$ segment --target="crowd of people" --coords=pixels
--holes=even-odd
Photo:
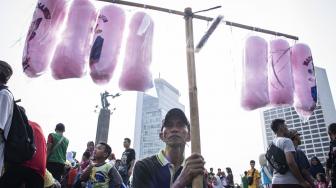
[[[110,146],[104,142],[95,143],[91,141],[87,142],[87,149],[82,155],[81,161],[75,160],[76,152],[67,152],[69,141],[64,135],[65,127],[64,123],[58,123],[55,128],[55,132],[45,137],[41,128],[37,123],[29,120],[29,124],[32,129],[36,151],[32,158],[20,163],[14,163],[7,160],[4,155],[13,117],[14,97],[6,85],[13,72],[11,66],[4,61],[0,61],[0,188],[36,188],[51,187],[74,188],[180,188],[191,187],[195,177],[203,177],[203,188],[231,188],[240,186],[234,183],[232,170],[229,166],[223,170],[218,167],[216,175],[211,167],[208,172],[204,166],[205,162],[203,156],[198,153],[193,153],[189,156],[185,156],[185,144],[191,140],[190,129],[190,124],[184,112],[177,108],[170,109],[165,116],[158,136],[166,145],[155,155],[136,161],[134,149],[130,148],[131,142],[130,138],[125,138],[123,143],[125,149],[120,159],[116,159]],[[254,160],[249,161],[251,168],[245,171],[241,179],[243,188],[258,188],[262,186],[266,188],[319,188],[336,187],[336,123],[330,124],[328,128],[330,139],[330,148],[329,157],[324,168],[319,159],[315,156],[309,162],[305,154],[299,147],[301,143],[300,134],[295,130],[288,130],[286,123],[283,119],[276,119],[272,121],[271,127],[276,137],[271,142],[283,152],[285,157],[286,171],[282,173],[269,164],[264,154],[260,155],[259,160],[261,168],[256,170]]]
[[[297,130],[293,129],[288,130],[285,120],[281,119],[276,119],[272,121],[271,128],[276,136],[272,142],[283,151],[285,158],[285,163],[287,166],[287,171],[283,173],[278,172],[265,158],[265,154],[261,154],[259,158],[260,167],[260,171],[254,168],[255,163],[254,159],[250,161],[251,169],[245,171],[243,176],[241,178],[243,188],[256,188],[261,187],[268,188],[272,187],[273,188],[321,188],[336,187],[336,172],[336,160],[336,123],[329,124],[328,131],[331,140],[329,156],[324,167],[318,157],[314,156],[309,161],[306,155],[299,147],[301,144],[301,135]]]

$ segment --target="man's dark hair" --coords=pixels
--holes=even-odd
[[[279,129],[280,126],[285,124],[285,120],[281,119],[274,119],[271,124],[271,128],[274,133],[277,133]]]
[[[124,140],[125,140],[129,143],[131,143],[131,139],[129,138],[124,138]]]
[[[255,164],[255,161],[254,160],[250,160],[250,165],[251,163]]]
[[[9,80],[13,73],[13,71],[11,67],[7,62],[0,60],[0,83],[6,84],[8,80]]]
[[[332,123],[328,126],[328,130],[329,134],[332,133],[332,134],[336,134],[336,123]]]
[[[100,142],[99,144],[104,146],[105,148],[105,150],[104,151],[108,154],[106,158],[109,158],[107,157],[111,154],[112,150],[110,146],[106,143],[104,142]]]
[[[90,159],[91,154],[89,153],[91,152],[85,151],[83,154],[83,156],[87,158],[88,159]]]
[[[65,127],[63,123],[58,123],[56,126],[55,131],[64,132],[65,132]]]
[[[89,141],[88,143],[87,141],[87,145],[94,145],[94,142],[93,141]]]

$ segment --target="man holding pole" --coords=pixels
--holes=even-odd
[[[176,188],[184,188],[190,186],[194,178],[199,175],[203,175],[204,171],[204,165],[205,163],[203,158],[200,154],[196,153],[191,154],[188,158],[184,159],[185,144],[190,141],[190,125],[183,111],[177,108],[175,108],[168,111],[163,122],[159,136],[162,141],[166,144],[165,148],[155,155],[146,158],[136,162],[133,171],[133,178],[131,182],[131,187],[134,188]]]

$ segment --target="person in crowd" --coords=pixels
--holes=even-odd
[[[66,159],[66,152],[68,147],[69,141],[64,135],[63,135],[65,131],[65,127],[63,123],[58,123],[55,128],[55,133],[51,133],[48,135],[47,146],[47,168],[53,176],[57,181],[61,182],[62,175],[64,174],[64,170]]]
[[[259,163],[261,168],[260,172],[261,176],[261,182],[264,188],[270,188],[272,181],[272,173],[270,169],[267,164],[267,161],[265,157],[265,155],[264,153],[259,155]]]
[[[212,186],[214,188],[223,188],[223,186],[219,176],[219,174],[217,174],[213,177]]]
[[[227,187],[229,188],[233,188],[234,186],[234,181],[232,171],[230,167],[228,167],[226,168],[227,176],[226,175],[227,183]]]
[[[108,158],[110,164],[114,166],[115,166],[116,160],[115,154],[113,153],[112,152]]]
[[[205,163],[203,157],[197,153],[192,153],[190,157],[184,158],[185,144],[190,141],[190,125],[183,111],[177,108],[173,108],[167,112],[162,124],[161,130],[159,134],[160,138],[165,144],[165,148],[155,155],[143,159],[136,162],[133,172],[133,178],[131,184],[131,188],[183,188],[191,185],[192,181],[196,176],[204,174],[205,170],[204,165]],[[205,185],[206,181],[204,181]]]
[[[250,167],[251,167],[247,172],[248,188],[258,188],[260,183],[260,174],[258,170],[256,169],[255,168],[255,162],[256,161],[252,160],[250,162]]]
[[[319,173],[316,175],[317,179],[316,187],[319,188],[326,188],[328,187],[328,183],[326,179],[326,177],[324,173]]]
[[[301,174],[306,181],[308,181],[312,188],[313,186],[314,188],[314,180],[309,171],[310,165],[308,159],[305,154],[299,147],[301,144],[301,140],[300,135],[301,135],[297,130],[293,129],[292,129],[290,130],[289,131],[289,137],[292,141],[294,145],[296,151],[295,154],[295,160],[299,169],[299,170],[301,173]]]
[[[95,146],[93,141],[89,141],[88,143],[87,141],[87,147],[85,151],[90,153],[91,158],[93,155],[93,153]]]
[[[46,141],[42,130],[40,126],[35,122],[29,120],[29,125],[32,127],[36,149],[36,153],[34,154],[33,158],[20,164],[8,164],[8,165],[4,174],[0,179],[0,187],[6,187],[11,188],[20,187],[21,185],[25,185],[25,188],[44,188],[44,178],[46,170]]]
[[[311,158],[310,162],[310,166],[309,171],[312,176],[315,180],[318,178],[315,176],[319,173],[321,173],[325,174],[325,170],[323,166],[318,158],[318,157],[315,156]]]
[[[131,148],[130,149],[131,140],[128,138],[124,138],[123,147],[124,145],[125,150],[122,154],[121,160],[121,164],[118,169],[119,172],[122,178],[125,185],[129,185],[129,179],[132,173],[133,168],[135,161],[135,150]]]
[[[221,168],[218,168],[217,170],[217,174],[216,175],[220,177],[221,175]]]
[[[212,179],[215,175],[214,171],[213,173],[213,169],[214,168],[210,167],[208,175],[210,176],[208,177]]]
[[[330,139],[329,153],[328,156],[326,167],[326,175],[328,180],[329,178],[332,187],[336,187],[336,123],[331,123],[328,127],[328,132]]]
[[[204,178],[206,182],[205,188],[213,188],[212,181],[209,177],[208,174],[208,172],[205,168],[204,173]]]
[[[86,151],[85,151],[82,156],[81,163],[80,161],[79,173],[82,173],[84,169],[88,166],[90,162],[90,158],[91,156],[90,152]]]
[[[46,171],[44,178],[44,188],[61,188],[61,184],[55,179],[54,178],[51,173],[47,170]]]
[[[100,142],[100,143],[96,145],[93,154],[93,158],[88,166],[84,171],[80,177],[80,181],[85,182],[87,182],[88,187],[99,188],[107,188],[111,187],[116,188],[120,188],[122,184],[122,179],[120,175],[116,169],[110,164],[106,162],[105,162],[111,152],[111,147],[107,144],[103,142]]]
[[[220,177],[223,187],[227,187],[228,186],[228,182],[227,177],[224,171],[221,171],[221,176]]]
[[[290,188],[288,187],[295,188],[309,188],[310,184],[305,180],[301,174],[299,169],[295,161],[295,156],[294,158],[295,151],[296,151],[293,143],[291,139],[288,138],[289,133],[285,120],[281,119],[274,119],[271,124],[271,128],[276,136],[272,141],[275,145],[275,146],[279,148],[284,152],[286,160],[287,166],[288,164],[289,169],[285,174],[281,174],[275,171],[274,171],[273,175],[272,184],[272,188]]]
[[[0,60],[0,177],[2,176],[4,167],[4,151],[5,143],[4,143],[7,138],[11,124],[13,115],[13,103],[14,99],[11,93],[6,89],[7,87],[6,85],[13,73],[13,71],[11,67],[7,62]]]
[[[245,175],[241,176],[241,180],[243,188],[248,188],[247,173],[249,172],[245,171],[244,170],[244,174]]]

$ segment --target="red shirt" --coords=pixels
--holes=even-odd
[[[45,138],[43,132],[41,128],[37,123],[30,121],[29,122],[29,123],[33,130],[34,138],[34,142],[36,146],[36,152],[32,159],[27,161],[22,164],[23,166],[28,167],[32,169],[38,173],[41,177],[44,177],[46,169],[46,154],[47,152],[46,147],[46,143]]]

